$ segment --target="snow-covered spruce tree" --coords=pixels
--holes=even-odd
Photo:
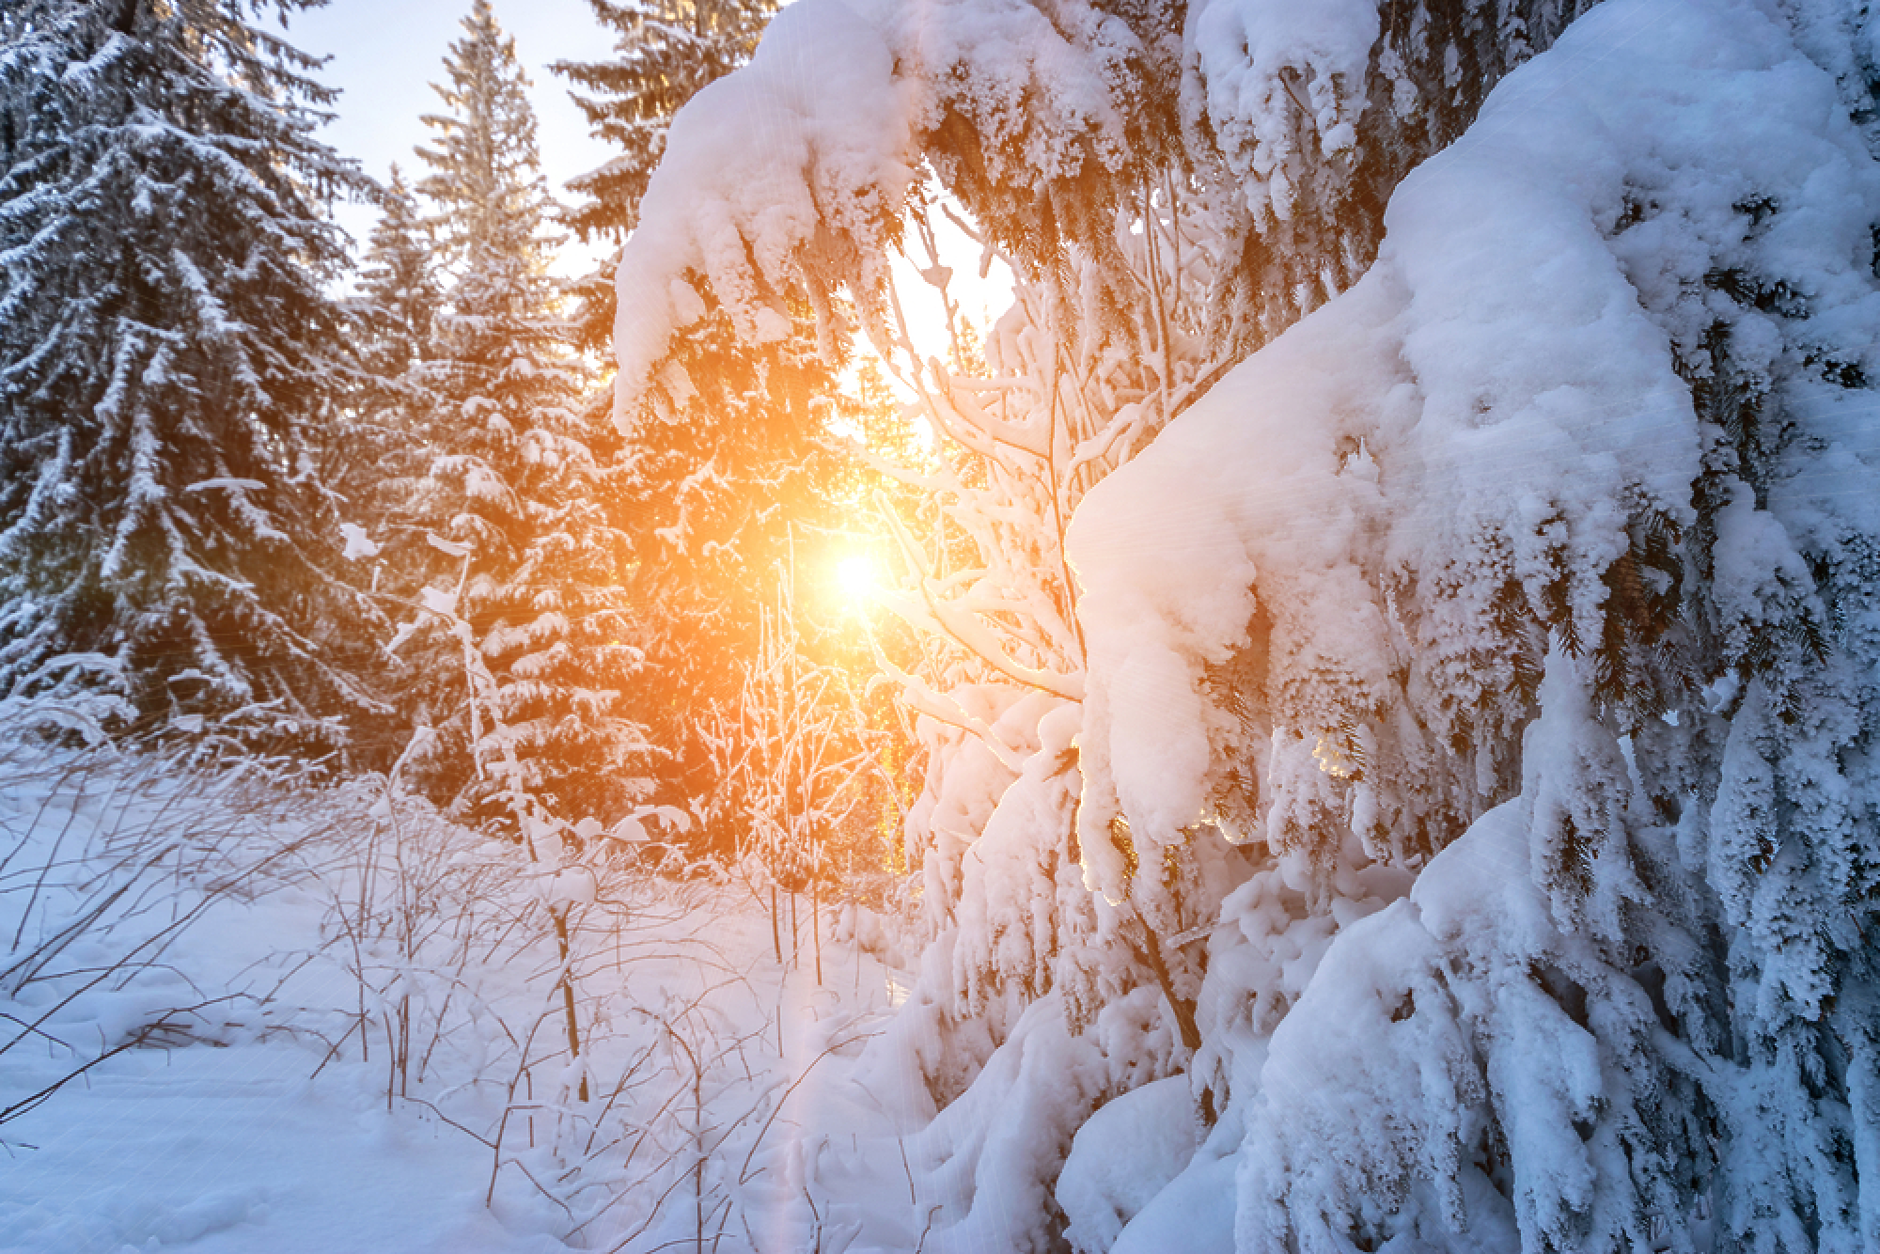
[[[173,5],[131,0],[21,0],[0,13],[0,667],[0,689],[62,652],[96,652],[119,658],[145,716],[259,714],[256,734],[314,748],[346,745],[346,725],[384,712],[359,679],[382,621],[331,573],[340,550],[332,502],[313,470],[311,428],[327,420],[349,365],[342,313],[326,289],[344,262],[343,241],[326,216],[327,198],[360,184],[358,173],[313,137],[327,92],[308,76],[314,64],[251,22],[256,6],[240,0]]]
[[[620,476],[606,432],[582,420],[580,401],[588,379],[558,312],[559,285],[546,269],[554,242],[536,148],[536,122],[512,39],[501,31],[486,0],[477,0],[446,60],[445,112],[424,119],[437,131],[434,143],[419,154],[432,170],[418,187],[433,205],[449,282],[437,321],[435,356],[420,371],[433,405],[434,455],[416,516],[443,555],[427,582],[454,598],[454,612],[470,624],[495,686],[494,726],[473,727],[475,704],[446,711],[452,735],[475,761],[497,761],[505,743],[527,778],[496,781],[495,788],[523,789],[561,818],[617,819],[635,798],[646,741],[627,707],[625,684],[639,660],[622,585],[629,554],[613,521]],[[461,758],[449,783],[470,802],[493,786]]]
[[[444,296],[431,229],[397,166],[377,196],[381,216],[370,233],[359,268],[356,294],[349,300],[362,372],[346,403],[346,418],[326,432],[325,479],[345,502],[351,523],[370,526],[381,547],[417,545],[436,558],[400,513],[402,505],[429,468],[435,437],[436,407],[429,402],[425,366],[436,354],[436,321]]]
[[[698,813],[702,843],[720,854],[737,848],[748,825],[748,806],[716,773],[710,729],[736,722],[743,699],[739,677],[760,661],[763,615],[787,584],[818,585],[848,521],[833,490],[845,468],[827,429],[839,388],[836,372],[818,358],[811,340],[799,331],[760,346],[739,345],[723,313],[713,312],[673,368],[679,394],[643,409],[623,431],[627,505],[619,516],[634,556],[628,585],[640,612],[646,663],[634,687],[652,738],[666,753],[656,767],[661,801]],[[794,638],[811,666],[832,662],[839,642],[823,630],[840,607],[804,614]]]
[[[1091,656],[1080,830],[1099,883],[1127,875],[1126,852],[1103,846],[1109,814],[1171,842],[1250,767],[1259,771],[1258,834],[1280,862],[1229,901],[1202,996],[1209,1043],[1197,1072],[1226,1097],[1214,1138],[1114,1247],[1144,1249],[1191,1225],[1197,1188],[1237,1180],[1237,1249],[1858,1250],[1877,1243],[1873,930],[1880,911],[1873,555],[1880,537],[1873,437],[1876,135],[1855,125],[1872,107],[1871,20],[1856,8],[1611,0],[1495,91],[1474,127],[1393,197],[1378,263],[1353,290],[1243,364],[1088,501],[1072,530]],[[1324,943],[1312,922],[1389,864],[1418,873],[1407,898]],[[1247,726],[1271,744],[1264,765],[1247,754]]]
[[[444,286],[433,227],[399,168],[394,165],[388,183],[373,193],[380,212],[360,259],[356,291],[346,302],[360,368],[346,391],[339,415],[321,431],[321,475],[339,499],[355,583],[364,584],[380,608],[397,621],[410,618],[409,602],[429,580],[449,578],[439,570],[443,556],[428,537],[436,533],[436,485],[429,475],[446,427],[442,405],[432,386]],[[390,691],[400,718],[385,733],[395,754],[404,752],[414,725],[428,726],[462,704],[466,687],[454,646],[438,651],[439,640],[425,639],[385,655]],[[435,800],[447,800],[451,791],[439,784]]]
[[[355,310],[365,322],[370,335],[364,364],[375,377],[398,381],[436,354],[437,318],[443,304],[443,291],[432,228],[397,164],[392,165],[389,180],[378,197],[380,217],[369,236],[358,277]]]
[[[593,62],[558,62],[551,67],[576,85],[573,97],[595,135],[615,151],[603,166],[570,180],[567,188],[582,201],[564,212],[563,221],[584,241],[603,240],[618,245],[635,226],[647,182],[662,156],[672,118],[695,93],[749,60],[762,30],[779,5],[776,0],[588,0],[598,22],[614,33],[616,48],[611,59]],[[611,338],[616,308],[613,279],[618,254],[575,286],[582,302],[578,316],[583,347],[602,351]]]
[[[751,812],[750,802],[716,772],[728,745],[712,746],[720,731],[742,725],[745,701],[736,677],[762,665],[760,614],[796,576],[793,549],[801,548],[806,576],[822,560],[843,520],[830,498],[844,465],[824,435],[831,411],[816,402],[838,392],[836,379],[800,333],[756,349],[737,342],[721,318],[715,331],[696,337],[681,368],[685,381],[666,404],[645,409],[625,436],[631,496],[620,525],[632,537],[634,598],[642,608],[648,660],[639,685],[654,741],[671,752],[659,765],[661,796],[699,811],[699,840],[722,853],[739,846]],[[584,239],[620,243],[637,224],[646,183],[663,153],[671,118],[698,92],[748,59],[776,6],[773,0],[716,0],[620,4],[592,0],[597,18],[618,37],[614,56],[602,62],[558,63],[596,135],[617,151],[605,165],[569,184],[582,201],[563,218]],[[580,342],[597,349],[610,343],[616,317],[615,256],[576,286]],[[808,621],[794,639],[817,655],[801,659],[811,667],[829,663],[831,642]],[[746,744],[733,754],[744,759],[759,748]]]
[[[916,854],[928,854],[927,893],[935,931],[950,931],[964,853],[1005,787],[1037,756],[1036,803],[1016,801],[1006,840],[1021,867],[1040,863],[1032,846],[1044,840],[1043,898],[1055,900],[1058,869],[1075,878],[1075,857],[1066,850],[1069,799],[1062,742],[1040,756],[1039,719],[1075,698],[1081,662],[1058,537],[1077,496],[1109,454],[1145,428],[1148,407],[1136,407],[1113,423],[1117,384],[1141,396],[1141,379],[1115,380],[1131,347],[1111,327],[1098,327],[1063,356],[1021,316],[1004,329],[1001,378],[984,382],[963,377],[968,354],[953,354],[951,367],[929,361],[893,321],[883,281],[853,287],[881,343],[894,345],[897,370],[924,397],[918,411],[945,451],[931,472],[903,469],[916,488],[945,512],[928,514],[903,546],[911,555],[933,549],[916,589],[897,606],[933,636],[937,654],[923,674],[904,675],[906,689],[919,692],[929,752],[948,765],[932,772],[910,834]],[[664,178],[681,188],[734,156],[741,116],[808,117],[815,134],[786,129],[783,162],[801,161],[812,179],[836,178],[819,199],[830,208],[817,243],[802,254],[807,260],[851,258],[885,279],[887,242],[906,189],[865,183],[898,167],[870,160],[841,129],[847,117],[904,127],[906,116],[885,73],[875,100],[876,49],[843,47],[840,31],[823,32],[831,46],[816,49],[816,22],[843,19],[834,12],[815,18],[781,15],[753,67],[679,117]],[[1083,952],[1065,942],[1056,907],[1034,908],[1033,878],[1001,878],[989,870],[981,887],[1002,886],[998,907],[980,910],[961,968],[968,987],[961,1013],[1004,1005],[1009,982],[1015,1008],[1052,988],[1058,957]],[[1074,319],[1080,282],[1106,309],[1114,306],[1125,269],[1083,265],[1061,278],[1050,270],[1057,237],[1027,262],[1040,276],[1030,316],[1065,330]],[[795,282],[787,266],[770,275],[710,274],[714,294],[726,301],[732,321],[753,338],[777,317],[778,291]],[[880,214],[873,261],[828,229],[857,210]],[[773,201],[818,203],[818,193],[776,182],[779,170],[737,165]],[[953,136],[963,160],[975,146],[1004,150],[985,135],[1023,122],[1009,116]],[[956,35],[945,13],[909,12],[907,38],[931,29],[941,49]],[[824,59],[841,70],[812,88],[791,73],[792,55]],[[792,257],[792,240],[752,234],[759,259]],[[944,1097],[956,1091],[975,1063],[930,1078]],[[1037,138],[1037,169],[1063,165],[1067,155]],[[683,266],[706,272],[728,255],[686,251]],[[1088,48],[1065,48],[1067,66],[1091,72]],[[920,257],[929,281],[945,288],[945,269],[936,258]],[[640,292],[631,245],[621,290]],[[631,362],[635,309],[624,320],[623,361]],[[670,230],[649,197],[645,227]],[[1089,914],[1089,896],[1077,889],[1070,909]],[[756,208],[755,199],[733,205],[734,219]],[[1031,32],[1051,44],[1042,14]],[[655,406],[670,388],[663,377],[652,393]],[[975,866],[1010,868],[1005,854]],[[833,170],[815,168],[825,143]],[[838,309],[824,302],[824,322],[834,323]],[[709,199],[730,190],[713,181]],[[942,975],[951,1005],[952,971]],[[1005,961],[1023,951],[1023,969]],[[974,88],[960,88],[964,110]],[[1028,239],[1021,222],[1009,234]]]
[[[1489,5],[1458,0],[1393,0],[1315,7],[1309,16],[1283,16],[1244,0],[1196,0],[1187,5],[1182,47],[1184,151],[1227,215],[1212,332],[1232,345],[1236,360],[1345,288],[1369,267],[1382,233],[1383,211],[1393,190],[1424,158],[1456,141],[1472,123],[1485,95],[1503,75],[1549,45],[1596,0],[1517,0]]]
[[[1086,491],[1212,385],[1237,358],[1346,286],[1375,253],[1387,190],[1428,151],[1462,133],[1497,76],[1552,40],[1579,6],[1432,4],[1325,6],[1286,16],[1244,4],[818,4],[809,0],[779,14],[752,64],[679,115],[622,264],[619,336],[623,413],[684,381],[669,368],[712,296],[745,340],[764,339],[790,292],[802,293],[836,335],[844,288],[878,347],[900,358],[950,462],[929,488],[948,521],[903,547],[934,552],[899,605],[948,655],[945,675],[906,676],[935,736],[926,794],[910,828],[928,857],[928,894],[941,923],[924,989],[903,1016],[916,1047],[937,1100],[955,1095],[1007,1029],[1003,1063],[933,1126],[927,1147],[955,1178],[935,1223],[945,1242],[1045,1240],[1048,1186],[1072,1129],[1094,1102],[1182,1063],[1203,1027],[1182,1023],[1205,959],[1170,941],[1271,855],[1223,853],[1208,828],[1254,837],[1268,828],[1269,769],[1302,781],[1281,820],[1325,827],[1340,803],[1318,761],[1349,768],[1364,751],[1353,729],[1273,750],[1235,675],[1257,661],[1222,649],[1202,680],[1225,694],[1207,726],[1242,749],[1210,784],[1210,798],[1164,831],[1135,832],[1135,816],[1097,796],[1090,829],[1072,830],[1081,784],[1070,750],[1088,664],[1061,526]],[[887,257],[911,229],[903,213],[923,163],[1018,274],[1020,302],[986,349],[993,378],[977,381],[933,345],[902,351]],[[1317,939],[1291,938],[1313,959],[1336,928],[1402,892],[1401,872],[1290,886],[1266,876]],[[975,1206],[976,1119],[1010,1120],[1022,1109],[1033,1228],[1015,1233],[999,1156],[984,1157],[987,1206]],[[1060,1046],[1029,1002],[1070,1023],[1105,1056],[1038,1107],[1000,1096]],[[1484,769],[1490,792],[1505,797],[1519,782],[1517,758],[1501,743]],[[1516,733],[1531,707],[1540,654],[1527,652],[1514,696]],[[746,140],[746,118],[767,119],[762,145]],[[1205,596],[1236,605],[1231,577]],[[945,285],[945,266],[921,258],[930,282]],[[1108,901],[1084,885],[1109,873]],[[992,1026],[973,1046],[975,1012]],[[1310,962],[1272,963],[1301,978]]]

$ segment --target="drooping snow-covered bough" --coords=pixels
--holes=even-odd
[[[1864,1249],[1880,1241],[1875,968],[1880,855],[1873,741],[1880,715],[1880,445],[1874,400],[1880,170],[1851,111],[1871,110],[1871,45],[1857,15],[1697,0],[1611,0],[1494,91],[1469,133],[1397,189],[1378,261],[1356,287],[1239,367],[1083,504],[1070,536],[1090,654],[1080,831],[1094,888],[1126,892],[1123,852],[1107,837],[1122,817],[1138,851],[1246,819],[1277,860],[1270,886],[1230,899],[1202,1001],[1212,1032],[1195,1074],[1227,1095],[1231,1115],[1191,1171],[1236,1154],[1238,1249],[1633,1248]],[[1273,946],[1275,900],[1292,891],[1304,916],[1332,912],[1379,860],[1419,871],[1408,897],[1342,932],[1277,1025],[1248,947]],[[1235,763],[1261,760],[1252,798]]]

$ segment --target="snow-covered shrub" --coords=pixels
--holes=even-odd
[[[98,654],[63,654],[53,657],[29,674],[17,676],[0,695],[0,725],[11,739],[26,733],[74,736],[90,747],[104,743],[111,731],[133,722],[136,710],[125,697],[121,661]]]
[[[693,875],[654,834],[681,831],[688,817],[667,807],[638,806],[610,826],[565,812],[522,756],[527,740],[511,734],[499,680],[450,597],[436,594],[402,634],[435,629],[460,650],[476,767],[507,820],[479,834],[450,821],[406,789],[400,772],[427,747],[421,733],[391,776],[354,785],[369,801],[326,879],[329,960],[342,964],[359,988],[358,1049],[385,1048],[387,1098],[419,1103],[482,1142],[491,1155],[486,1204],[546,1201],[564,1217],[561,1235],[618,1249],[663,1249],[679,1241],[722,1242],[772,1208],[795,1209],[805,1175],[796,1138],[769,1138],[795,1088],[821,1060],[866,1036],[844,1020],[821,1023],[807,1055],[785,1046],[782,1006],[763,1006],[737,955],[718,944],[712,933],[746,903],[724,875]]]
[[[1265,1017],[1267,965],[1258,951],[1211,968],[1202,1003],[1239,1034],[1209,1045],[1239,1147],[1237,1242],[1244,1249],[1450,1248],[1703,1248],[1711,1239],[1765,1249],[1856,1249],[1875,1240],[1871,1153],[1857,1108],[1869,1098],[1875,845],[1870,745],[1877,713],[1871,591],[1880,494],[1867,428],[1880,298],[1872,254],[1878,169],[1848,110],[1867,85],[1805,55],[1834,11],[1613,0],[1494,91],[1471,132],[1398,189],[1377,263],[1355,288],[1254,356],[1090,496],[1071,530],[1091,658],[1080,829],[1094,885],[1115,896],[1127,888],[1126,851],[1105,845],[1119,813],[1136,841],[1176,842],[1254,777],[1265,842],[1309,929],[1349,909],[1357,876],[1379,860],[1421,872],[1410,898],[1340,930],[1283,1019]]]
[[[796,598],[794,570],[784,570],[775,606],[760,609],[757,653],[743,667],[734,696],[718,698],[695,716],[715,769],[719,789],[699,805],[706,827],[739,831],[736,863],[755,894],[768,894],[775,957],[782,962],[778,889],[790,893],[792,963],[799,966],[796,921],[796,894],[808,893],[814,968],[820,983],[822,973],[821,920],[825,897],[843,891],[844,872],[853,877],[858,851],[865,866],[880,862],[880,848],[857,835],[852,819],[864,799],[862,780],[876,750],[847,673],[814,657],[804,636],[804,611]]]
[[[728,320],[750,342],[777,343],[799,298],[837,340],[851,311],[914,402],[907,412],[933,433],[933,464],[892,468],[918,502],[887,519],[907,565],[902,589],[881,601],[926,639],[919,664],[895,672],[929,752],[923,790],[906,826],[933,946],[904,1015],[924,1028],[883,1037],[879,1050],[911,1049],[933,1100],[975,1103],[969,1082],[1023,1068],[1014,1037],[1033,999],[1050,998],[1092,1042],[1122,1006],[1157,1005],[1169,1049],[1138,1032],[1133,1057],[1105,1061],[1051,1121],[1077,1122],[1094,1103],[1184,1066],[1195,1052],[1224,1075],[1230,1050],[1200,1026],[1243,1022],[1231,995],[1206,996],[1207,950],[1195,943],[1234,889],[1256,875],[1313,935],[1286,942],[1315,961],[1337,928],[1403,893],[1403,874],[1362,875],[1375,858],[1417,866],[1519,782],[1515,737],[1531,715],[1545,634],[1495,638],[1493,655],[1449,654],[1446,722],[1417,753],[1363,725],[1398,682],[1383,651],[1339,652],[1386,622],[1354,564],[1337,560],[1355,514],[1299,526],[1298,614],[1255,627],[1258,647],[1231,646],[1249,628],[1248,563],[1234,544],[1156,573],[1162,533],[1186,534],[1219,477],[1256,478],[1232,457],[1167,490],[1156,524],[1114,528],[1071,563],[1064,528],[1095,486],[1210,391],[1238,358],[1350,284],[1373,257],[1388,192],[1419,159],[1462,134],[1495,79],[1555,39],[1579,4],[1035,4],[1004,0],[907,4],[804,1],[781,12],[750,66],[705,90],[679,115],[619,269],[619,418],[627,431],[689,391],[687,339]],[[1107,557],[1164,586],[1183,649],[1105,652],[1085,631],[1084,565]],[[1014,305],[978,346],[961,332],[950,267],[933,247],[941,215],[1014,276]],[[900,247],[943,310],[951,345],[916,344],[888,258]],[[1462,567],[1443,614],[1469,625],[1512,613],[1518,578],[1482,586]],[[1360,833],[1347,820],[1350,788],[1382,752],[1404,790],[1360,788]],[[1353,440],[1336,491],[1375,492],[1375,461]],[[989,1237],[986,1214],[952,1196],[934,1222]],[[1362,394],[1364,369],[1327,355],[1337,405]],[[1048,1209],[1003,1221],[1014,1243],[1049,1241]],[[1357,612],[1346,631],[1319,634],[1312,613]],[[1310,960],[1250,964],[1307,978]],[[1270,643],[1286,683],[1264,692]],[[1463,755],[1468,772],[1437,770],[1441,752]],[[1310,499],[1271,502],[1280,516],[1311,510]],[[1553,591],[1588,609],[1596,588]],[[762,117],[766,142],[748,144],[745,120]],[[1170,805],[1153,804],[1158,779],[1177,789]]]
[[[1076,1251],[1109,1250],[1130,1220],[1187,1167],[1198,1146],[1200,1120],[1188,1078],[1177,1075],[1143,1085],[1105,1105],[1080,1126],[1054,1189],[1054,1197],[1067,1216],[1065,1238]]]

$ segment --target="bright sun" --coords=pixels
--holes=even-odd
[[[845,600],[858,603],[867,600],[877,588],[877,578],[873,559],[865,554],[856,553],[845,556],[839,560],[836,566],[836,582]]]

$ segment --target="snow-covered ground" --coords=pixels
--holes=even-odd
[[[817,984],[807,899],[798,903],[800,964],[792,964],[786,896],[779,964],[765,902],[744,885],[637,876],[578,981],[592,1088],[581,1103],[565,1056],[539,1044],[561,1030],[550,949],[525,935],[530,917],[486,883],[483,900],[447,900],[504,852],[401,801],[402,822],[369,787],[327,791],[125,757],[11,752],[0,773],[0,1137],[0,1250],[76,1254],[154,1249],[307,1254],[647,1249],[724,1234],[719,1249],[797,1249],[870,1230],[893,1249],[909,1234],[911,1178],[900,1154],[868,1141],[894,1132],[845,1073],[906,980],[874,954],[841,940],[854,916],[824,907],[823,983]],[[388,1099],[395,1057],[386,1026],[411,1041],[407,1074]],[[30,1098],[104,1056],[37,1105]]]
[[[227,1048],[149,1049],[110,1061],[82,1091],[65,1095],[9,1128],[9,1163],[0,1184],[0,1225],[6,1250],[80,1252],[179,1247],[203,1251],[463,1251],[559,1249],[559,1243],[541,1234],[538,1215],[515,1216],[507,1226],[482,1205],[480,1148],[467,1136],[406,1110],[385,1112],[361,1066],[354,1064],[308,1080],[318,1055],[283,1042],[249,1042]]]

